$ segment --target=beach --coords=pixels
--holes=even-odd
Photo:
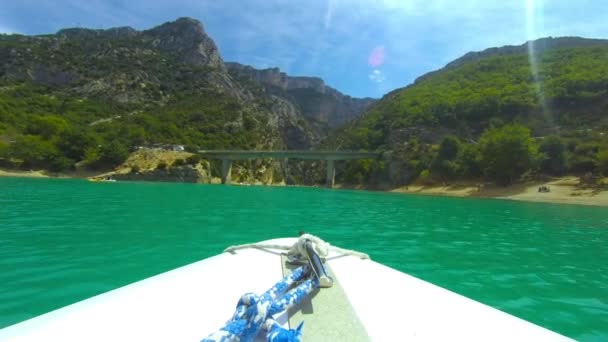
[[[27,170],[4,169],[0,169],[0,177],[16,177],[39,178],[88,178],[94,176],[98,174],[98,172],[90,171],[73,171],[65,173],[55,173],[44,170],[33,170],[25,171]]]
[[[45,178],[50,177],[43,172],[45,171],[39,170],[22,171],[16,170],[4,170],[0,169],[0,176],[15,177],[20,177],[41,178]]]
[[[448,196],[505,199],[510,200],[555,203],[598,206],[608,206],[608,190],[601,191],[597,189],[580,187],[578,178],[570,176],[555,179],[544,182],[531,182],[519,183],[505,187],[487,184],[480,185],[476,184],[454,184],[443,186],[410,185],[391,190],[391,192]],[[539,187],[544,185],[550,188],[550,192],[538,192]]]
[[[434,185],[409,185],[389,190],[389,192],[442,196],[488,198],[524,201],[584,205],[599,206],[608,206],[608,190],[602,190],[591,188],[581,188],[577,177],[569,176],[554,179],[546,182],[531,182],[519,183],[504,187],[490,184],[461,183],[442,186]],[[48,174],[41,170],[22,171],[16,170],[0,170],[0,176],[43,178],[51,177],[68,178],[87,178],[95,174],[87,172],[75,172],[60,175]],[[539,192],[538,188],[544,185],[550,187],[550,192]],[[344,187],[338,184],[336,188],[354,189],[351,187]],[[257,184],[233,184],[236,185],[264,185]],[[364,188],[357,187],[356,190],[364,190]]]

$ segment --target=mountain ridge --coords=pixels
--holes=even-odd
[[[278,96],[295,104],[305,116],[319,122],[327,123],[330,128],[335,128],[357,117],[368,107],[377,100],[372,98],[355,98],[344,94],[334,88],[327,85],[321,78],[304,76],[291,76],[277,68],[257,69],[251,66],[233,62],[226,62],[226,66],[232,72],[255,82],[260,85],[270,94]],[[302,93],[302,90],[309,90],[309,93]]]
[[[359,118],[348,124],[323,144],[328,147],[347,149],[379,149],[391,151],[396,162],[379,172],[381,164],[367,165],[351,162],[343,176],[347,179],[389,179],[396,184],[412,182],[420,176],[426,182],[445,181],[458,177],[488,177],[501,173],[491,169],[491,165],[481,163],[485,144],[496,141],[506,141],[512,132],[519,140],[522,156],[526,153],[526,165],[498,181],[505,183],[513,182],[523,171],[535,176],[542,172],[551,175],[563,173],[601,173],[608,149],[608,40],[563,37],[541,39],[516,46],[509,46],[468,53],[439,69],[423,75],[407,86],[389,92],[373,105]],[[506,154],[511,160],[503,165],[516,165],[518,154]],[[453,159],[441,160],[441,151],[444,147],[453,151],[446,154]],[[529,46],[534,46],[535,56],[532,63],[528,53]],[[485,155],[486,161],[499,154]]]
[[[57,34],[32,36],[0,34],[0,160],[23,168],[40,167],[61,170],[79,165],[106,167],[118,165],[134,146],[161,144],[181,144],[191,151],[198,149],[307,149],[317,146],[325,138],[322,148],[389,150],[392,159],[385,164],[381,161],[350,162],[340,169],[343,181],[358,183],[397,177],[399,183],[429,171],[439,144],[446,136],[453,135],[465,142],[470,153],[484,131],[511,124],[523,125],[537,136],[556,132],[567,139],[575,170],[596,170],[601,130],[594,131],[594,125],[602,129],[608,109],[608,41],[570,37],[541,39],[534,42],[468,53],[442,68],[419,77],[414,83],[387,93],[381,100],[352,98],[326,85],[322,79],[313,77],[292,77],[276,68],[260,70],[239,64],[224,63],[214,42],[205,32],[202,23],[194,19],[182,18],[141,31],[126,27],[98,30],[75,28],[60,30]],[[242,181],[257,169],[278,170],[277,164],[262,161],[241,166]],[[527,52],[531,43],[537,47],[537,72],[533,75]],[[299,179],[316,179],[319,169],[304,165],[301,169],[306,174]],[[587,130],[593,139],[580,136],[580,130]],[[511,130],[525,137],[525,128]]]
[[[576,36],[565,36],[561,37],[545,37],[527,41],[519,45],[506,45],[498,47],[492,47],[477,51],[471,51],[449,62],[442,68],[428,72],[415,79],[414,83],[421,81],[439,71],[456,67],[465,63],[471,62],[489,57],[505,55],[509,55],[525,53],[532,51],[537,54],[541,54],[547,51],[572,47],[598,46],[607,45],[608,39],[591,38],[587,38]]]

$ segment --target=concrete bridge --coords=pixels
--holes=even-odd
[[[222,160],[222,184],[230,183],[230,177],[232,162],[234,160],[244,160],[270,158],[281,159],[318,160],[325,160],[327,164],[326,183],[328,187],[333,187],[335,179],[335,161],[345,160],[366,159],[374,159],[381,156],[381,152],[364,152],[342,151],[318,151],[304,150],[300,151],[296,150],[278,151],[250,151],[228,150],[203,150],[198,152],[199,156],[209,159],[218,159]]]

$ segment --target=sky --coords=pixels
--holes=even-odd
[[[378,98],[390,91],[407,85],[425,73],[439,68],[468,52],[502,45],[519,45],[528,40],[549,36],[579,36],[591,38],[608,38],[606,19],[608,1],[604,0],[352,0],[178,0],[165,1],[143,0],[18,0],[0,0],[0,33],[41,34],[52,33],[67,27],[107,28],[121,26],[145,29],[185,16],[201,20],[206,31],[217,44],[223,59],[251,65],[258,68],[278,67],[290,75],[321,77],[329,85],[351,96]]]

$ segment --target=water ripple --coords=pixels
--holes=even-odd
[[[300,229],[317,234],[334,244],[367,252],[375,260],[577,339],[589,341],[608,340],[608,254],[605,245],[608,240],[608,212],[602,208],[486,200],[442,198],[363,192],[297,188],[235,187],[180,184],[109,183],[103,184],[71,180],[45,180],[0,178],[0,328],[114,288],[217,254],[226,246],[282,236],[294,236]]]

